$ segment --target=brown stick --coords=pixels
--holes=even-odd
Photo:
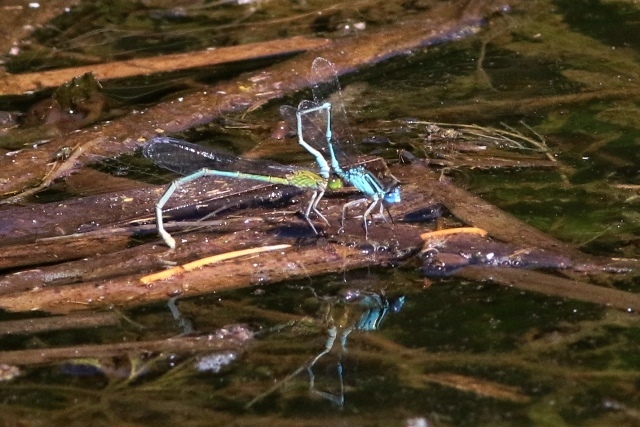
[[[393,254],[379,253],[372,256],[330,241],[324,247],[296,245],[298,250],[259,255],[254,258],[224,263],[169,278],[146,287],[133,285],[146,273],[162,269],[162,259],[176,263],[184,263],[199,257],[241,248],[279,243],[290,243],[282,238],[265,238],[272,234],[265,228],[263,233],[239,233],[220,234],[223,229],[217,229],[218,239],[206,232],[185,236],[187,243],[182,244],[174,251],[168,251],[162,246],[142,245],[80,262],[69,263],[6,276],[0,282],[3,288],[18,290],[36,283],[40,286],[52,286],[27,293],[0,297],[0,306],[10,310],[27,310],[38,308],[54,312],[65,312],[93,307],[109,303],[138,303],[163,299],[177,291],[189,295],[248,286],[266,279],[270,282],[383,263],[393,258]],[[485,228],[492,237],[526,248],[538,247],[563,256],[606,267],[617,264],[610,259],[589,257],[571,247],[525,224],[483,200],[448,182],[438,180],[437,174],[417,165],[392,168],[392,173],[403,181],[403,203],[393,208],[399,219],[405,213],[431,205],[430,193],[437,196],[453,213],[467,223]],[[407,251],[420,245],[418,234],[421,230],[400,222],[392,229],[383,224],[370,227],[372,241],[396,240],[400,251]],[[627,308],[627,295],[633,301],[634,295],[597,287],[599,293],[593,292],[585,283],[573,281],[575,299],[590,298],[582,294],[587,293],[599,296],[593,302],[611,305],[623,310]],[[333,224],[338,221],[342,201],[327,199],[323,208]],[[531,282],[526,275],[534,272],[517,270],[511,278],[510,285],[527,289]],[[352,236],[362,238],[361,222],[351,219],[346,225],[355,227]],[[535,280],[555,283],[553,276],[541,275]],[[48,250],[52,263],[59,252],[52,245]],[[494,270],[485,270],[479,280],[488,280]],[[547,288],[538,287],[532,290],[547,293]],[[57,275],[76,274],[68,280]],[[557,291],[551,288],[551,295],[556,295]],[[83,284],[71,285],[79,280]]]
[[[0,335],[15,334],[32,334],[47,331],[73,329],[78,329],[102,326],[112,326],[117,325],[120,321],[120,317],[114,313],[91,313],[87,314],[76,314],[64,316],[60,316],[9,321],[0,322]]]
[[[625,311],[640,312],[640,295],[615,289],[592,285],[585,282],[565,279],[537,271],[506,268],[491,268],[471,266],[463,269],[458,275],[471,280],[488,281],[501,285],[544,294],[550,296],[564,297],[580,301],[590,302]]]
[[[410,167],[394,169],[394,175],[402,181],[416,181],[416,174],[421,174],[429,184],[429,190],[433,199],[443,203],[453,215],[470,225],[486,230],[491,237],[526,248],[530,247],[547,250],[553,253],[558,253],[569,257],[574,263],[574,267],[581,268],[580,263],[585,264],[584,270],[589,270],[589,263],[614,270],[621,269],[637,268],[637,263],[633,261],[629,262],[588,256],[570,245],[552,237],[533,227],[523,222],[506,212],[463,189],[447,179],[441,180],[436,173],[419,164]]]
[[[195,337],[178,337],[160,340],[137,342],[126,342],[111,344],[85,345],[59,348],[24,350],[0,352],[0,364],[18,365],[22,366],[27,365],[40,364],[64,361],[77,358],[86,358],[91,357],[100,358],[117,356],[134,352],[140,353],[147,352],[192,352],[201,350],[218,351],[240,351],[252,338],[251,332],[242,326],[236,325],[223,328],[210,335]]]
[[[374,264],[382,264],[394,258],[395,254],[386,252],[370,255],[357,248],[350,248],[334,242],[321,247],[313,246],[302,246],[293,251],[267,252],[250,257],[237,259],[191,271],[145,286],[139,282],[144,272],[123,275],[109,280],[87,281],[79,285],[70,285],[46,288],[0,297],[0,306],[10,311],[28,311],[34,309],[40,309],[55,313],[66,313],[78,310],[94,309],[111,303],[128,304],[136,304],[167,299],[168,295],[179,293],[186,296],[234,289],[250,286],[254,283],[272,283],[288,279],[298,278],[333,272],[342,268],[351,269]],[[249,232],[244,234],[236,233],[232,236],[224,235],[218,239],[209,238],[207,242],[202,236],[194,242],[183,245],[177,249],[193,254],[210,252],[212,248],[228,245],[230,240],[236,239],[236,245],[247,241],[247,236],[254,234]],[[381,225],[373,231],[383,230]],[[415,235],[417,244],[419,240],[416,231]]]
[[[325,39],[313,39],[302,37],[293,37],[289,39],[281,39],[229,47],[225,47],[194,52],[136,59],[40,72],[0,76],[0,95],[19,95],[25,92],[57,87],[75,77],[91,72],[99,80],[106,80],[153,74],[164,72],[170,72],[192,68],[209,66],[273,56],[290,55],[304,51],[328,45],[329,41]]]

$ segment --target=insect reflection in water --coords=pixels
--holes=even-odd
[[[340,407],[344,407],[344,383],[343,376],[342,355],[347,352],[347,338],[354,330],[366,332],[378,330],[383,320],[390,311],[396,313],[400,311],[405,302],[405,295],[392,298],[388,298],[382,293],[378,293],[349,289],[342,292],[338,298],[328,300],[324,308],[323,319],[327,327],[328,336],[323,350],[306,365],[310,380],[310,392],[327,399]],[[337,367],[339,386],[339,392],[335,394],[317,389],[315,385],[315,376],[312,370],[318,361],[332,350],[338,338],[340,345]]]

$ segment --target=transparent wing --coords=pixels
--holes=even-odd
[[[177,139],[163,136],[153,138],[143,146],[143,155],[161,167],[182,175],[188,175],[204,168],[223,171],[262,174],[268,176],[281,176],[299,169],[274,162],[262,160],[254,160],[244,159],[209,148]]]
[[[325,58],[319,57],[312,62],[311,74],[312,90],[315,103],[319,105],[325,102],[330,102],[332,106],[332,124],[334,148],[338,148],[336,155],[339,161],[346,161],[346,156],[341,152],[346,151],[357,152],[352,132],[349,125],[346,111],[342,97],[342,93],[337,72],[333,63]]]
[[[322,153],[327,157],[329,156],[328,146],[326,140],[327,114],[323,111],[317,111],[301,115],[303,138],[308,144]],[[280,112],[281,116],[293,133],[297,135],[297,111],[302,110],[307,110],[317,106],[314,101],[304,100],[299,103],[297,108],[289,105],[284,105],[280,107]]]

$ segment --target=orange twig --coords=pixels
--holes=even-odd
[[[487,231],[476,227],[460,227],[456,228],[446,229],[424,233],[419,236],[425,241],[435,237],[441,237],[456,234],[460,234],[464,233],[469,234],[475,234],[479,235],[483,237],[487,235]]]
[[[204,258],[179,266],[174,267],[163,271],[142,277],[140,281],[142,284],[147,285],[156,281],[163,280],[176,275],[180,274],[211,264],[226,260],[263,252],[284,249],[292,246],[287,244],[283,244],[281,245],[277,245],[254,248],[247,249],[225,253]]]

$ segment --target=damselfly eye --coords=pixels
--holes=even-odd
[[[399,187],[395,187],[392,189],[387,191],[384,196],[384,200],[385,202],[390,204],[399,203],[401,200],[401,196]]]

